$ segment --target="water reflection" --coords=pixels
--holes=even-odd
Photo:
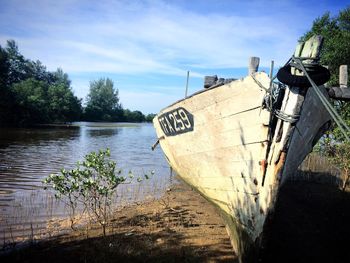
[[[111,156],[125,172],[131,170],[136,174],[141,174],[155,169],[155,174],[152,179],[144,182],[140,185],[128,185],[120,188],[117,202],[130,201],[144,198],[148,196],[159,196],[163,190],[169,186],[169,170],[160,148],[152,153],[151,146],[156,140],[156,134],[151,124],[140,124],[136,125],[108,123],[76,123],[77,129],[0,129],[0,207],[1,211],[0,226],[0,236],[7,236],[8,228],[13,229],[14,223],[23,227],[27,224],[35,222],[44,222],[49,217],[58,217],[64,215],[64,209],[54,202],[46,203],[53,198],[43,191],[41,183],[42,179],[52,173],[58,172],[62,168],[70,169],[74,167],[76,162],[83,159],[85,155],[92,151],[96,151],[102,148],[111,148]]]
[[[79,137],[80,133],[80,127],[73,129],[27,129],[5,128],[7,129],[1,128],[0,131],[0,148],[17,145],[26,146],[31,146],[43,143],[46,144],[50,142],[73,140],[78,137]]]
[[[88,131],[88,135],[91,137],[108,137],[116,135],[118,133],[118,129],[114,128],[109,128],[111,129],[89,129]]]

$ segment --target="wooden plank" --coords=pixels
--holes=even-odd
[[[319,35],[314,35],[306,41],[302,49],[301,54],[300,56],[306,58],[311,58],[315,59],[319,57],[320,51],[322,45],[323,39],[323,37]]]
[[[162,113],[182,107],[193,114],[194,126],[192,131],[175,136],[166,137],[160,143],[164,152],[175,171],[187,182],[196,188],[225,211],[231,214],[234,220],[239,221],[253,239],[261,233],[263,224],[266,216],[276,198],[280,175],[285,161],[285,154],[281,153],[290,139],[292,127],[290,123],[279,121],[279,125],[283,131],[282,140],[272,142],[271,149],[275,149],[270,154],[275,160],[267,166],[261,165],[266,157],[267,143],[257,141],[267,141],[268,128],[262,124],[268,120],[269,112],[258,109],[266,92],[250,76],[215,89],[211,89],[174,104],[162,111]],[[297,88],[287,88],[281,110],[288,114],[297,114],[301,107],[303,99]],[[265,73],[255,73],[256,79],[268,88],[270,80]],[[158,137],[164,136],[156,118],[154,124],[156,128]],[[264,173],[266,175],[265,184],[262,183]]]
[[[260,59],[259,57],[251,57],[249,58],[248,69],[248,75],[254,74],[254,73],[258,72],[259,65]]]
[[[348,86],[348,66],[346,65],[341,65],[339,68],[339,84],[340,88],[347,88]]]
[[[231,106],[237,106],[234,108],[232,108],[232,112],[236,112],[253,107],[252,103],[249,101],[259,101],[258,103],[261,104],[265,92],[252,78],[248,76],[246,78],[234,81],[227,84],[214,89],[210,89],[204,92],[200,93],[185,100],[180,101],[161,111],[158,115],[160,115],[166,111],[173,110],[181,105],[184,107],[189,109],[193,113],[199,110],[202,110],[207,107],[223,103],[224,101],[233,99],[235,103]],[[266,73],[260,72],[255,75],[255,77],[265,88],[269,88],[270,80]],[[246,105],[241,108],[243,104],[236,104],[241,102],[243,98],[248,100]],[[253,104],[257,107],[257,102]]]
[[[282,180],[285,181],[291,176],[295,173],[298,167],[305,158],[307,154],[311,152],[314,145],[318,140],[319,138],[324,132],[323,128],[328,128],[323,126],[332,120],[328,112],[324,107],[320,107],[321,102],[313,89],[309,89],[305,97],[305,101],[300,114],[300,118],[296,126],[295,132],[293,132],[289,147],[287,156],[286,163]],[[320,89],[327,98],[327,96],[325,88],[321,86]]]
[[[350,101],[350,88],[338,87],[331,87],[330,89],[329,87],[328,93],[329,97],[334,99],[346,101]]]
[[[328,94],[331,98],[339,100],[349,101],[350,99],[350,88],[348,88],[348,66],[346,65],[341,65],[339,68],[339,87],[330,87],[328,91]]]

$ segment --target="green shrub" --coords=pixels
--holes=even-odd
[[[111,205],[113,195],[120,184],[129,183],[133,176],[130,171],[127,177],[123,176],[121,170],[116,166],[116,162],[110,160],[110,149],[96,151],[92,152],[85,156],[84,162],[78,162],[76,168],[71,170],[61,169],[60,174],[52,174],[43,180],[46,190],[49,185],[55,190],[55,197],[64,201],[70,209],[70,214],[71,226],[74,230],[74,226],[76,219],[76,210],[79,203],[83,206],[84,212],[88,213],[89,217],[100,224],[103,230],[103,234],[106,235],[106,227],[111,214]],[[143,178],[139,177],[137,181],[140,182]],[[149,175],[145,175],[145,179],[149,179]]]

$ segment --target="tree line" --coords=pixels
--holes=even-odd
[[[33,61],[24,57],[19,51],[17,44],[12,40],[8,40],[5,47],[0,46],[0,126],[9,125],[20,126],[24,126],[43,123],[53,123],[79,121],[113,121],[138,122],[151,121],[156,114],[150,114],[146,116],[141,111],[131,111],[123,108],[119,100],[118,89],[114,87],[113,81],[108,78],[102,78],[98,80],[90,82],[90,90],[86,102],[86,106],[83,106],[81,99],[74,95],[68,75],[60,68],[52,72],[48,71],[46,68],[39,60]]]
[[[348,65],[348,71],[350,68],[350,6],[340,11],[336,16],[332,17],[328,11],[320,17],[314,20],[312,27],[309,31],[305,33],[301,40],[304,40],[315,34],[323,35],[324,39],[323,47],[321,51],[321,64],[327,65],[331,73],[331,79],[328,84],[331,86],[339,86],[339,65]],[[340,131],[339,127],[333,124],[331,129],[316,147],[316,151],[327,157],[329,161],[341,170],[343,183],[342,188],[344,191],[347,187],[350,180],[350,142],[346,140],[344,136]],[[350,126],[350,102],[338,101],[333,101],[333,105],[339,113],[348,126]]]
[[[311,29],[302,36],[300,40],[305,40],[315,34],[324,36],[323,48],[321,49],[320,62],[323,65],[327,65],[331,73],[331,78],[329,82],[329,86],[339,86],[339,65],[348,65],[348,71],[350,68],[350,6],[340,11],[336,16],[332,17],[328,11],[320,17],[316,18],[313,22]],[[347,124],[350,126],[350,102],[334,101],[333,104]],[[332,135],[337,141],[341,141],[344,139],[338,127],[334,126],[332,130]]]

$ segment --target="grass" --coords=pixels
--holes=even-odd
[[[131,205],[116,212],[115,216],[109,225],[107,237],[102,237],[100,228],[93,224],[86,225],[79,230],[38,242],[34,242],[23,248],[13,250],[9,253],[0,255],[1,262],[91,262],[238,262],[232,249],[225,230],[220,219],[215,217],[215,211],[194,191],[179,189],[173,189],[160,199],[137,205]],[[282,188],[276,206],[274,215],[266,228],[268,235],[265,239],[261,257],[259,262],[319,262],[329,262],[338,263],[347,262],[350,257],[348,246],[350,242],[350,230],[347,226],[350,219],[350,193],[342,191],[336,187],[325,184],[309,182],[287,182]]]
[[[13,202],[5,209],[10,209],[0,217],[0,250],[7,250],[22,245],[22,243],[34,243],[40,240],[53,237],[70,231],[69,208],[61,201],[55,199],[54,194],[49,191],[44,191],[39,188],[31,191],[30,195],[17,197],[15,202]],[[169,186],[166,180],[151,180],[133,184],[121,185],[114,197],[115,202],[112,208],[115,212],[123,208],[135,204],[139,204],[146,201],[147,202],[160,198]],[[81,216],[81,207],[76,218],[82,217],[78,225],[91,224],[86,216]]]
[[[101,236],[101,228],[92,223],[80,226],[79,230],[38,242],[30,243],[25,247],[12,250],[5,254],[0,255],[0,262],[59,262],[204,262],[209,259],[213,262],[231,262],[235,258],[225,229],[219,217],[215,214],[214,209],[210,206],[199,196],[188,188],[181,187],[171,190],[161,199],[132,205],[115,212],[114,217],[109,223],[106,237]]]
[[[68,220],[54,219],[50,221],[41,237],[35,234],[35,224],[30,224],[27,230],[27,240],[26,247],[16,245],[14,228],[10,225],[6,235],[8,239],[7,250],[0,254],[0,262],[48,262],[93,262],[230,262],[236,260],[222,224],[219,220],[211,218],[214,213],[208,205],[192,192],[169,191],[159,200],[152,198],[147,202],[141,203],[144,188],[136,185],[136,189],[123,188],[118,197],[119,208],[115,211],[115,215],[109,224],[107,237],[101,237],[101,230],[97,225],[85,218],[80,223],[79,231],[70,232]],[[274,215],[267,226],[268,237],[265,239],[260,262],[347,262],[350,257],[348,246],[350,242],[350,229],[347,225],[350,220],[350,193],[338,190],[338,179],[330,179],[333,175],[311,170],[319,169],[320,160],[307,159],[304,170],[299,173],[299,178],[286,183],[281,190],[275,209]],[[52,215],[55,205],[52,200],[48,200],[47,211]],[[152,182],[150,192],[162,187],[156,182]]]

